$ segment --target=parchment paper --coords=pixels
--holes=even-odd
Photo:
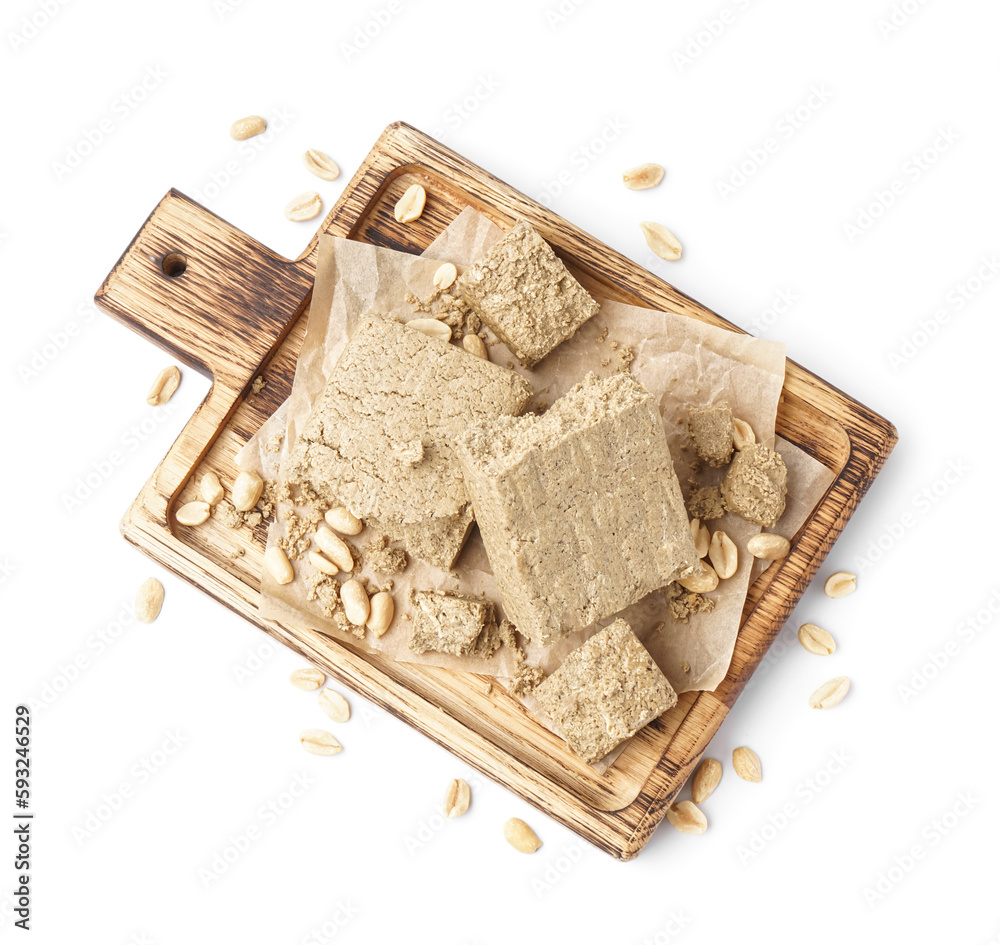
[[[686,496],[695,456],[689,445],[685,420],[687,405],[725,402],[752,425],[759,441],[771,444],[785,364],[784,345],[709,326],[685,316],[605,301],[599,313],[530,372],[521,368],[501,343],[490,345],[490,359],[528,377],[541,404],[548,405],[590,371],[603,375],[626,368],[658,398],[677,473]],[[467,208],[420,258],[349,240],[321,236],[316,286],[291,396],[238,457],[241,465],[274,479],[304,423],[358,317],[373,310],[406,321],[415,316],[406,293],[422,298],[431,293],[434,272],[444,260],[462,267],[481,255],[502,232],[477,212]],[[296,561],[296,581],[280,587],[265,573],[262,585],[261,614],[292,624],[301,624],[405,662],[422,662],[507,678],[514,667],[506,647],[490,660],[431,653],[416,655],[408,649],[407,588],[440,588],[484,595],[502,607],[478,531],[474,532],[451,574],[414,561],[403,575],[392,576],[397,613],[392,629],[380,640],[345,635],[305,600],[308,565]],[[622,613],[678,691],[715,688],[726,675],[754,562],[744,553],[737,573],[710,596],[717,602],[713,613],[692,615],[688,623],[670,621],[661,592],[656,592]],[[790,444],[781,443],[794,491],[777,530],[791,538],[830,483],[827,469]],[[565,655],[616,616],[547,648],[526,644],[528,660],[548,673],[557,668]],[[727,531],[740,549],[759,528],[729,515],[708,525]],[[280,506],[267,540],[270,547],[284,531]],[[281,454],[266,451],[267,439],[275,432],[284,432]],[[719,480],[721,472],[704,470],[697,475],[698,485]],[[386,578],[361,570],[376,586]],[[361,547],[368,536],[368,529],[353,541]],[[627,348],[635,359],[627,366]]]

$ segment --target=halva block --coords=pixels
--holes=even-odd
[[[503,417],[475,426],[458,439],[456,448],[506,614],[523,634],[542,645],[611,615],[675,579],[698,560],[659,412],[651,395],[629,375],[619,373],[601,380],[592,374],[554,403],[543,416]]]
[[[418,591],[413,594],[414,610],[409,648],[416,653],[423,653],[429,650],[460,656],[471,655],[487,658],[500,646],[500,633],[496,622],[494,605],[487,599],[438,591]]]
[[[734,428],[732,411],[726,404],[704,407],[690,406],[688,412],[688,424],[691,437],[697,455],[709,465],[713,467],[720,467],[729,463],[734,448],[733,439]]]
[[[730,465],[721,487],[721,494],[727,510],[753,523],[765,526],[773,526],[784,512],[787,487],[787,468],[779,454],[762,444],[750,444],[738,453]]]
[[[412,329],[390,318],[371,313],[358,321],[292,451],[290,481],[307,484],[319,498],[347,510],[398,540],[412,532],[422,548],[407,547],[411,554],[450,567],[472,523],[469,499],[453,449],[454,439],[471,423],[522,412],[532,395],[530,385],[516,373],[468,354],[465,350]]]
[[[623,741],[676,704],[678,696],[669,682],[625,621],[618,619],[571,653],[557,670],[533,690],[533,695],[555,730],[584,761],[592,763],[601,759]]]
[[[559,344],[569,338],[598,311],[599,305],[570,273],[551,248],[527,221],[520,220],[458,279],[457,285],[462,298],[507,347],[524,367],[530,368]]]

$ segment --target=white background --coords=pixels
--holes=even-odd
[[[433,0],[359,3],[178,0],[165,6],[115,0],[12,0],[2,6],[0,263],[5,307],[0,379],[5,416],[0,594],[3,623],[2,816],[12,809],[13,706],[33,699],[33,938],[39,942],[172,943],[675,941],[1000,942],[996,729],[999,587],[994,527],[998,265],[997,5],[986,0],[847,0],[833,5],[779,0],[474,4]],[[710,750],[727,766],[703,836],[683,836],[664,824],[637,860],[621,865],[356,696],[337,758],[305,756],[297,732],[323,722],[313,699],[286,682],[299,659],[123,542],[117,522],[206,391],[209,382],[189,370],[166,415],[144,405],[148,384],[169,358],[88,305],[95,290],[155,203],[174,185],[276,250],[297,256],[315,225],[287,223],[281,209],[294,194],[317,186],[329,208],[386,124],[400,118],[425,130],[747,329],[787,342],[790,356],[897,423],[901,443],[821,571],[858,571],[858,592],[833,602],[811,587],[752,687],[740,700]],[[137,585],[153,573],[167,586],[160,620],[140,627],[127,614]],[[686,246],[681,263],[660,263],[645,249],[637,223],[663,221]],[[806,697],[821,681],[845,673],[855,681],[849,699],[829,714],[807,709]],[[468,815],[443,825],[438,812],[447,780],[464,775],[474,786]],[[12,838],[5,827],[0,882],[0,940],[22,940],[10,916]],[[504,844],[500,826],[516,814],[532,823],[545,845],[530,858]],[[227,135],[236,117],[290,115],[269,137],[240,146]],[[840,649],[824,659],[798,648],[793,631],[806,619],[832,630]],[[668,168],[660,188],[635,194],[621,187],[621,170],[647,160]],[[330,152],[345,173],[331,185],[308,176],[299,159],[308,146]],[[763,783],[739,782],[729,764],[731,749],[746,742],[762,757]],[[74,509],[65,499],[116,448],[126,458]],[[248,835],[258,836],[219,878],[204,876]],[[299,777],[309,787],[285,809],[286,790]]]

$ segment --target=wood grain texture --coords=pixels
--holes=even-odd
[[[794,541],[791,555],[769,568],[751,587],[732,665],[717,691],[684,694],[675,708],[640,732],[604,776],[585,765],[498,685],[486,696],[482,677],[423,666],[392,663],[354,649],[307,628],[262,620],[257,613],[265,526],[232,530],[212,519],[195,529],[176,525],[171,510],[193,497],[201,474],[214,470],[228,486],[236,475],[234,455],[290,392],[316,265],[318,232],[298,260],[284,259],[173,190],[153,211],[95,296],[99,307],[213,379],[212,389],[122,520],[123,535],[163,564],[342,682],[405,721],[612,855],[628,860],[643,848],[891,451],[897,436],[891,423],[791,361],[778,416],[778,432],[834,470],[837,478]],[[526,216],[586,284],[621,301],[672,311],[738,331],[716,314],[475,165],[405,124],[387,128],[318,231],[420,253],[465,206],[473,206],[502,226]],[[415,181],[429,193],[423,216],[412,224],[398,224],[391,213],[396,199]],[[184,257],[186,270],[173,276],[164,271],[163,259],[172,253]],[[249,387],[258,374],[268,382],[258,394]]]

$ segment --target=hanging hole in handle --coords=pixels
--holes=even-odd
[[[164,256],[161,261],[161,268],[164,274],[172,278],[182,275],[187,270],[187,258],[183,254],[176,252],[171,252]]]

